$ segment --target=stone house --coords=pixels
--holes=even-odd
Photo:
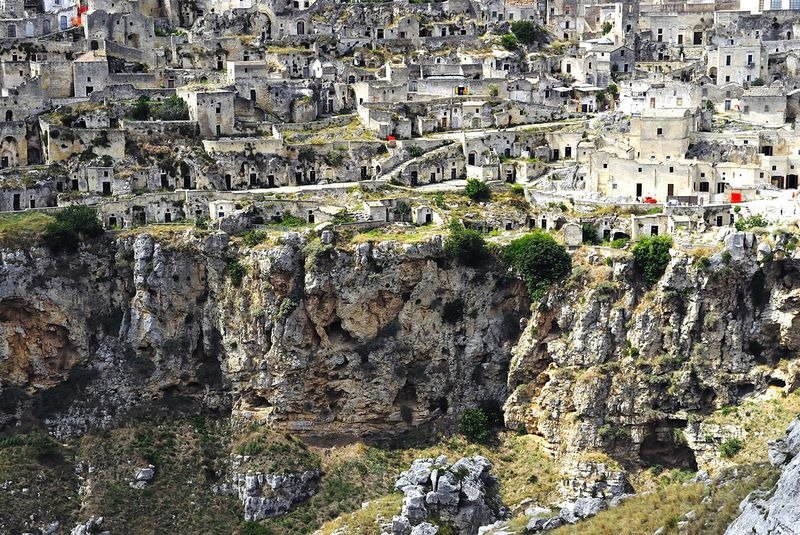
[[[89,51],[76,58],[72,65],[74,94],[77,97],[88,97],[93,91],[102,91],[110,81],[109,68],[107,58],[96,51]]]
[[[235,91],[228,89],[201,89],[179,88],[176,93],[187,103],[190,120],[197,121],[200,131],[200,135],[205,138],[225,136],[234,133],[234,107]]]
[[[751,83],[758,79],[764,79],[767,73],[768,56],[760,40],[747,40],[743,39],[736,42],[732,39],[726,44],[720,44],[714,49],[709,50],[706,71],[709,76],[716,81],[717,85],[732,83],[743,85]]]
[[[744,91],[740,100],[740,118],[744,121],[768,127],[776,127],[783,126],[786,118],[787,102],[786,92],[783,87],[763,86],[761,87],[752,87]]]

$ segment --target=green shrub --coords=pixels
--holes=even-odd
[[[228,276],[230,279],[233,286],[238,287],[240,286],[243,279],[247,272],[247,267],[240,263],[238,259],[234,259],[228,263],[226,271]]]
[[[594,228],[588,223],[582,223],[582,239],[583,243],[587,244],[596,245],[600,243],[600,240]]]
[[[503,251],[503,258],[521,277],[525,282],[532,299],[537,300],[541,298],[550,285],[564,278],[570,273],[572,266],[572,260],[564,246],[558,243],[550,234],[543,230],[537,230],[511,242]]]
[[[458,323],[463,318],[464,312],[464,303],[462,299],[454,299],[456,300],[445,303],[442,313],[442,317],[445,322],[452,324]]]
[[[527,44],[533,44],[545,40],[546,36],[546,31],[540,26],[529,20],[519,20],[511,24],[511,31],[519,43]]]
[[[743,449],[744,445],[742,441],[738,438],[735,438],[724,441],[720,446],[720,456],[727,459],[734,457],[737,453]]]
[[[610,246],[615,249],[621,249],[625,247],[626,247],[630,240],[628,237],[620,237],[622,238],[617,238],[613,240],[610,242]]]
[[[647,284],[653,285],[662,277],[671,258],[669,251],[672,245],[672,239],[668,236],[653,236],[640,239],[633,248],[634,264],[638,270],[642,273]]]
[[[736,230],[741,232],[744,231],[759,227],[766,227],[768,224],[766,220],[759,214],[758,214],[745,218],[740,218],[735,222],[735,226]]]
[[[415,146],[410,146],[408,149],[409,154],[412,158],[416,158],[422,156],[424,153],[423,149],[418,146],[414,145]]]
[[[517,49],[519,45],[519,41],[517,37],[512,33],[506,33],[501,38],[501,45],[508,50],[512,51]]]
[[[208,224],[209,222],[207,218],[199,216],[195,218],[195,222],[194,223],[196,227],[202,230],[206,230],[208,228]]]
[[[609,21],[605,21],[602,25],[602,27],[601,27],[603,35],[610,33],[613,28],[613,24]]]
[[[449,226],[450,234],[445,240],[443,247],[444,253],[457,259],[466,265],[474,267],[481,264],[488,256],[488,252],[484,238],[479,232],[471,229],[467,229],[458,221],[452,221]]]
[[[471,199],[475,201],[482,201],[489,200],[491,196],[491,191],[488,185],[484,182],[477,179],[468,179],[465,188],[465,194]]]
[[[54,214],[54,220],[47,224],[42,240],[53,252],[70,251],[76,251],[80,242],[92,238],[102,235],[104,231],[96,209],[82,205],[68,207]]]
[[[301,227],[307,223],[301,218],[290,214],[284,214],[281,219],[280,225],[292,228]]]
[[[487,416],[483,409],[479,408],[465,410],[459,417],[457,424],[459,433],[463,435],[469,440],[473,442],[486,442],[491,436],[489,421]]]
[[[260,230],[254,230],[246,232],[242,237],[242,240],[245,245],[249,247],[253,247],[265,241],[268,235],[267,232]]]
[[[240,526],[238,532],[239,535],[273,535],[275,531],[254,521],[244,521]]]

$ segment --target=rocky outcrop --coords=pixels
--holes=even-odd
[[[457,534],[476,535],[481,526],[491,524],[504,515],[505,511],[497,495],[498,481],[490,474],[491,464],[485,457],[477,456],[461,459],[449,466],[446,456],[435,459],[428,458],[415,460],[408,471],[402,473],[395,484],[395,488],[402,491],[404,495],[403,505],[401,514],[393,518],[390,531],[393,535],[435,534],[439,529],[429,521],[448,526]]]
[[[726,535],[751,534],[757,535],[776,534],[795,534],[800,523],[800,455],[800,420],[794,420],[788,429],[785,437],[771,443],[769,450],[769,459],[773,466],[782,467],[782,473],[775,487],[768,492],[754,491],[740,505],[741,514],[726,530]]]
[[[93,428],[111,426],[131,410],[148,406],[192,407],[233,412],[237,420],[269,425],[277,429],[327,436],[389,435],[443,422],[455,412],[487,400],[504,401],[511,349],[519,334],[519,319],[528,312],[524,289],[497,265],[475,270],[458,265],[441,253],[441,239],[413,246],[395,243],[361,244],[355,250],[323,243],[313,234],[288,234],[276,247],[239,250],[224,233],[188,234],[160,241],[147,234],[96,243],[73,255],[52,255],[46,250],[0,251],[0,428],[31,419],[42,421],[58,436],[76,435]],[[228,274],[234,261],[245,269],[241,282]]]
[[[604,451],[620,462],[690,469],[712,468],[724,462],[719,455],[720,441],[744,434],[744,429],[729,429],[704,423],[704,415],[725,406],[737,404],[743,397],[776,388],[789,392],[797,386],[800,375],[793,357],[800,349],[797,325],[800,261],[784,235],[758,237],[751,234],[735,233],[725,238],[726,247],[704,256],[676,252],[661,281],[652,289],[645,287],[629,256],[595,250],[589,252],[568,282],[552,292],[537,306],[515,349],[509,376],[510,397],[505,405],[506,425],[542,436],[553,453],[565,458],[579,458],[587,451]],[[759,253],[763,245],[770,245],[770,255]]]

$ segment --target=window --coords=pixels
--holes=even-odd
[[[725,78],[725,82],[730,82],[731,77],[730,76],[726,76]]]
[[[669,171],[670,173],[674,173],[674,167],[669,167]]]
[[[603,166],[604,169],[607,169],[608,168],[608,164],[606,163],[604,163]]]
[[[748,54],[747,60],[747,64],[750,65],[754,64],[753,63],[753,56],[752,54]]]
[[[663,128],[657,128],[657,135],[663,135]]]
[[[683,99],[680,97],[678,97],[676,101],[677,106],[679,106],[679,107],[683,105]]]
[[[729,55],[727,55],[725,60],[725,64],[726,66],[730,66],[731,64],[731,56]]]
[[[789,8],[792,9],[800,9],[800,0],[790,0]]]
[[[770,8],[773,10],[780,10],[782,6],[781,7],[782,0],[771,0],[771,4]]]

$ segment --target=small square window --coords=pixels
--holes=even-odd
[[[663,128],[657,128],[657,135],[663,135]]]

